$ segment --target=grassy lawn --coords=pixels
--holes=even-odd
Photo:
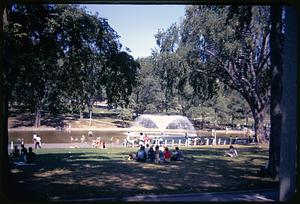
[[[274,187],[278,184],[271,179],[257,177],[256,173],[260,166],[266,163],[268,151],[266,147],[248,146],[236,145],[239,154],[239,158],[231,158],[223,156],[225,150],[227,150],[228,146],[219,146],[215,148],[202,146],[181,148],[185,156],[184,162],[172,162],[168,164],[140,163],[133,161],[128,161],[127,157],[129,153],[136,152],[137,148],[84,149],[41,149],[36,151],[38,156],[37,165],[33,166],[11,166],[12,173],[10,191],[18,192],[18,197],[25,199],[52,200],[86,198],[105,196],[122,196],[148,194],[181,193],[189,193],[215,191],[224,191],[267,188]]]

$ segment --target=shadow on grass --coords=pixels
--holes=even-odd
[[[257,177],[254,170],[258,166],[246,157],[250,152],[246,148],[239,158],[235,160],[223,156],[225,149],[186,149],[182,151],[186,157],[185,161],[181,162],[172,162],[168,164],[140,163],[126,160],[128,153],[120,151],[116,153],[93,152],[89,151],[78,153],[73,153],[66,151],[66,153],[46,153],[38,155],[37,165],[33,166],[12,166],[12,171],[9,188],[10,196],[13,199],[36,200],[48,200],[77,199],[107,196],[120,196],[174,193],[187,193],[217,191],[223,191],[274,187],[275,182],[268,180],[263,180]],[[258,154],[256,159],[263,160]],[[18,192],[18,197],[14,196],[15,192]]]

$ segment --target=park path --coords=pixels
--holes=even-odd
[[[171,201],[180,201],[178,202],[187,201],[228,201],[263,202],[278,201],[279,194],[277,189],[258,189],[256,190],[241,191],[221,192],[212,192],[200,193],[178,194],[173,194],[153,195],[135,196],[113,197],[106,197],[92,198],[72,200],[63,200],[66,201],[81,201],[85,202],[94,201],[128,201],[141,202],[148,201],[153,202],[158,201],[156,202]]]

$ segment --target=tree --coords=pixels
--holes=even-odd
[[[282,87],[283,53],[283,45],[282,22],[282,10],[281,6],[271,6],[271,12],[270,10],[271,18],[271,28],[270,43],[272,74],[271,100],[271,135],[269,147],[269,154],[268,171],[271,177],[275,177],[279,174],[280,155],[280,145],[281,141],[280,137],[281,133],[282,117],[282,109],[281,105],[282,93]]]
[[[141,113],[159,113],[163,111],[163,107],[162,106],[164,95],[160,86],[159,79],[155,73],[154,68],[154,57],[147,57],[145,58],[141,58],[137,60],[140,65],[140,69],[137,70],[137,75],[136,79],[137,79],[136,85],[133,89],[133,92],[131,96],[131,106],[133,106],[137,115]]]
[[[250,24],[240,24],[240,16],[234,15],[228,19],[229,11],[229,6],[189,6],[186,11],[186,17],[182,25],[182,41],[184,45],[189,51],[186,57],[195,74],[199,77],[206,76],[208,80],[213,81],[217,78],[231,88],[239,92],[249,105],[255,122],[255,134],[258,142],[264,142],[264,134],[263,123],[270,100],[270,79],[271,75],[269,45],[270,26],[269,21],[269,12],[268,7],[255,6],[251,7],[239,7],[243,12],[245,18],[251,14]],[[206,84],[204,80],[199,80],[193,85]],[[252,16],[260,16],[256,19]]]
[[[130,109],[123,108],[118,115],[118,117],[122,119],[122,125],[125,129],[126,125],[125,120],[132,120],[132,113]]]
[[[166,31],[160,29],[155,36],[157,43],[158,49],[154,50],[153,54],[155,71],[156,75],[159,79],[161,87],[164,93],[164,105],[166,114],[167,112],[172,109],[177,113],[181,112],[185,116],[188,110],[194,106],[198,106],[199,103],[212,97],[215,90],[214,84],[209,82],[204,85],[202,81],[206,82],[207,78],[199,76],[193,72],[186,56],[188,50],[183,46],[181,42],[179,28],[176,24],[172,24]]]
[[[118,40],[119,36],[109,25],[106,19],[101,18],[96,15],[89,15],[84,9],[74,5],[25,5],[17,4],[10,6],[8,14],[7,39],[5,45],[6,64],[8,68],[6,78],[11,95],[9,97],[10,104],[15,104],[31,111],[35,111],[35,123],[36,127],[40,126],[41,112],[43,110],[56,114],[71,107],[74,110],[78,109],[82,112],[87,104],[91,112],[95,98],[101,96],[104,86],[111,102],[121,97],[128,104],[128,97],[132,91],[132,87],[135,83],[136,69],[138,65],[129,54],[120,51],[122,46]],[[118,77],[107,78],[113,72],[117,73]],[[111,85],[112,83],[121,87],[117,91]]]
[[[176,101],[175,96],[175,86],[176,86],[179,74],[178,64],[176,62],[176,50],[178,46],[179,37],[178,33],[178,29],[176,24],[172,24],[166,31],[160,29],[155,36],[156,40],[157,47],[158,45],[158,50],[153,51],[153,56],[155,60],[154,63],[154,70],[157,74],[162,89],[164,94],[163,102],[165,111],[168,115],[168,110],[175,106]]]
[[[103,78],[103,82],[106,86],[106,93],[109,104],[115,103],[119,103],[122,108],[128,106],[129,102],[129,98],[136,83],[136,79],[137,71],[140,67],[139,63],[134,60],[132,56],[127,53],[123,51],[123,52],[116,53],[109,58],[109,64],[106,68]]]
[[[7,186],[9,179],[10,171],[9,166],[8,147],[7,149],[8,139],[8,119],[7,121],[8,115],[8,82],[6,81],[7,73],[7,69],[0,69],[0,88],[1,92],[0,101],[0,112],[1,116],[0,123],[0,130],[2,134],[1,140],[0,143],[0,150],[2,158],[1,161],[1,171],[2,181],[3,183],[0,189],[4,192],[7,193],[7,189],[9,189],[4,186]],[[1,18],[0,23],[0,38],[2,41],[1,45],[5,45],[7,43],[5,39],[7,39],[7,32],[5,32],[8,26],[7,13],[7,1],[3,1],[0,5],[0,14]],[[4,64],[5,56],[5,48],[4,50],[2,46],[0,60],[1,67],[5,67],[5,62]]]
[[[11,95],[9,95],[9,101],[13,100],[20,104],[31,111],[35,111],[36,118],[35,123],[36,128],[40,125],[41,111],[47,100],[48,96],[57,94],[57,84],[55,80],[57,76],[57,45],[53,33],[48,30],[47,26],[48,24],[47,19],[51,16],[54,9],[52,5],[11,5],[8,10],[8,17],[7,38],[5,46],[6,52],[6,59],[5,63],[8,69],[6,79],[9,83],[9,90],[11,91]]]
[[[57,33],[57,40],[59,43],[62,51],[63,65],[64,68],[62,76],[66,88],[65,95],[65,100],[69,101],[73,107],[80,110],[80,118],[83,118],[83,111],[87,105],[91,112],[95,97],[102,93],[102,90],[105,85],[102,81],[104,75],[105,69],[108,65],[110,57],[119,51],[121,46],[118,40],[119,36],[117,34],[109,25],[105,19],[87,14],[85,10],[75,5],[57,5],[59,15],[51,19],[51,26]]]

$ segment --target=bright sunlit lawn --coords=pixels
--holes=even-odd
[[[147,194],[154,194],[189,193],[213,191],[226,191],[252,189],[271,188],[278,184],[271,179],[267,178],[260,178],[256,174],[260,167],[266,163],[267,159],[268,151],[266,147],[248,146],[236,145],[239,154],[239,158],[234,158],[224,157],[224,152],[229,146],[207,147],[191,147],[181,148],[185,156],[184,162],[172,162],[168,164],[140,163],[133,161],[127,161],[128,153],[136,152],[137,148],[84,149],[41,149],[36,151],[38,158],[36,166],[16,166],[12,165],[11,170],[12,174],[10,192],[17,192],[18,197],[13,196],[14,199],[20,198],[34,200],[58,200],[101,197],[102,196],[123,196]]]

